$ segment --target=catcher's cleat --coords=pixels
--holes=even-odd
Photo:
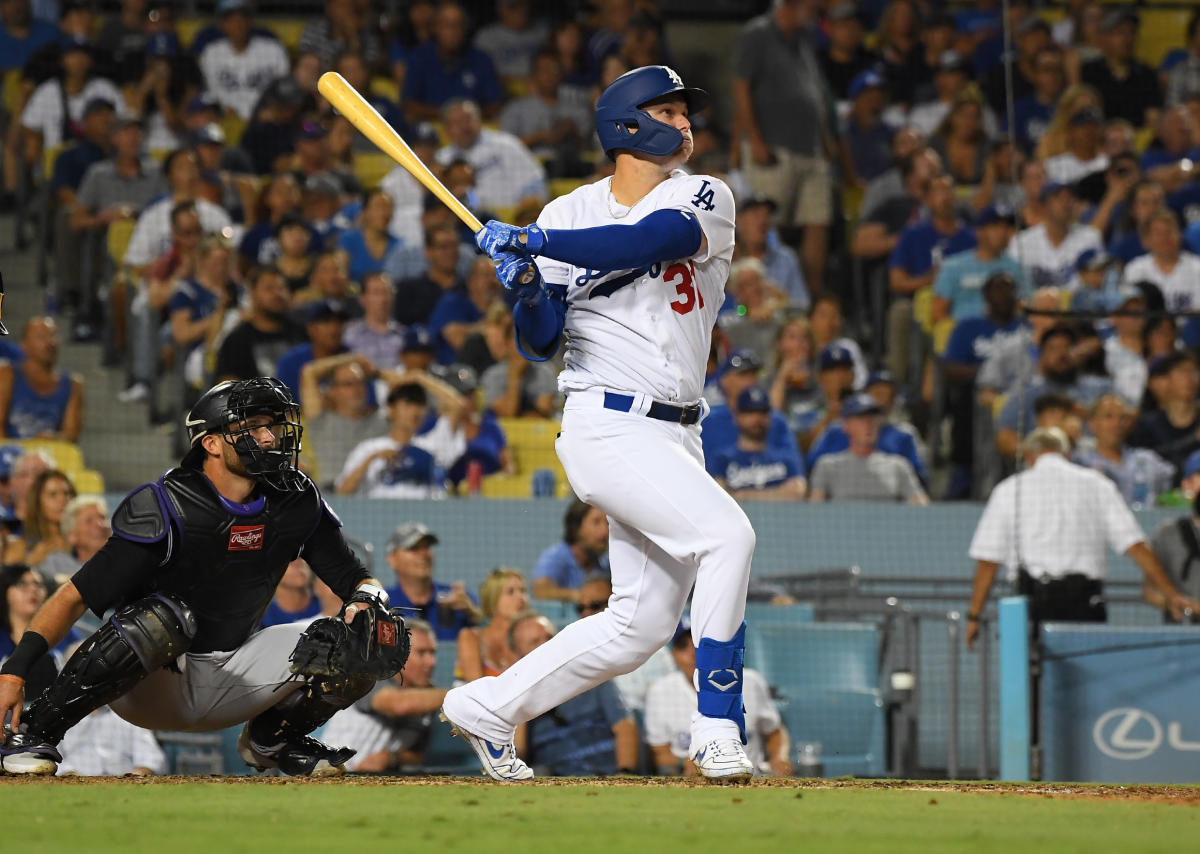
[[[753,776],[754,766],[748,758],[741,744],[736,738],[715,739],[705,745],[693,756],[693,760],[701,774],[707,779],[719,782],[745,782]]]
[[[332,748],[313,738],[307,736],[285,742],[275,748],[264,748],[250,740],[248,724],[243,730],[238,741],[238,751],[247,765],[261,771],[276,769],[289,776],[303,776],[320,777],[339,776],[345,773],[345,763],[357,753],[351,748]]]
[[[55,774],[62,757],[55,746],[34,736],[19,733],[9,734],[5,743],[0,745],[0,770],[8,774],[49,776]]]
[[[518,757],[513,743],[497,744],[471,733],[450,719],[443,708],[439,716],[441,720],[451,724],[451,734],[463,738],[471,747],[481,762],[483,772],[495,780],[503,782],[511,782],[532,779],[535,775],[525,762]]]

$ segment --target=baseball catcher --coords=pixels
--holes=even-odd
[[[403,668],[409,641],[401,619],[388,609],[387,595],[346,545],[338,520],[313,483],[296,468],[301,436],[297,404],[277,378],[257,378],[219,384],[202,395],[185,420],[192,446],[178,467],[129,494],[115,512],[109,542],[42,606],[0,673],[0,721],[12,714],[0,737],[0,769],[11,774],[54,774],[61,758],[55,746],[70,727],[104,703],[129,722],[146,728],[201,732],[245,723],[237,748],[249,766],[296,775],[340,775],[354,750],[328,747],[308,735],[336,712],[367,693],[376,681]],[[287,564],[299,554],[345,603],[338,617],[257,629]],[[74,652],[50,687],[24,710],[24,676],[88,609],[110,618]]]

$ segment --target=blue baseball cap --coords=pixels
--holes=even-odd
[[[309,323],[333,320],[347,321],[350,316],[345,307],[340,301],[326,299],[314,302],[307,309],[306,316]]]
[[[0,446],[0,480],[6,480],[11,476],[12,468],[15,463],[25,452],[23,448],[19,446],[10,444]]]
[[[412,350],[433,352],[435,348],[433,342],[432,336],[424,327],[415,325],[409,327],[406,331],[404,337],[404,344],[402,352],[406,352]]]
[[[818,358],[820,372],[842,367],[854,367],[854,357],[849,349],[843,345],[835,343],[823,348]]]
[[[1004,223],[1016,226],[1016,214],[1012,209],[1004,205],[993,204],[985,207],[975,218],[975,227],[983,227],[995,223]]]
[[[869,387],[878,384],[887,384],[892,386],[896,386],[896,381],[892,372],[886,369],[880,369],[870,373],[864,387]]]
[[[685,637],[690,641],[691,635],[691,628],[689,616],[685,614],[681,618],[672,637],[672,645],[674,645]]]
[[[1094,271],[1103,269],[1111,264],[1115,261],[1114,257],[1101,248],[1089,248],[1081,253],[1076,260],[1075,267],[1076,271]]]
[[[769,412],[771,408],[769,397],[765,389],[755,384],[743,390],[739,394],[737,400],[737,409],[738,413],[759,412]]]
[[[878,401],[871,395],[864,393],[858,393],[848,397],[842,401],[841,412],[842,417],[851,417],[872,414],[882,414],[882,409]]]
[[[722,373],[733,372],[744,372],[748,371],[757,372],[762,369],[763,365],[761,360],[753,350],[746,348],[733,351],[726,360],[722,368]]]
[[[854,98],[868,89],[875,88],[882,89],[886,87],[884,79],[880,74],[871,69],[867,69],[856,75],[851,81],[848,88],[848,93],[850,98]]]
[[[1063,190],[1073,192],[1070,185],[1062,182],[1054,181],[1048,181],[1042,188],[1039,194],[1039,201],[1045,201],[1051,195]]]

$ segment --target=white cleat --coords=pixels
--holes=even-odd
[[[754,773],[754,766],[748,758],[742,745],[737,739],[727,738],[709,741],[692,758],[702,776],[707,779],[722,782],[743,782],[751,779]]]
[[[495,780],[503,782],[512,782],[532,779],[534,774],[527,764],[518,757],[512,741],[503,745],[494,743],[471,733],[448,717],[443,706],[439,716],[441,720],[450,724],[452,735],[463,738],[476,754],[481,763],[483,772]]]

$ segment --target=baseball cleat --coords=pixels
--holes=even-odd
[[[243,729],[238,741],[238,751],[247,765],[260,771],[275,769],[288,776],[332,777],[344,774],[346,762],[355,755],[356,751],[349,748],[332,748],[313,738],[307,736],[296,740],[286,742],[274,748],[264,748],[256,744],[249,738],[248,727]]]
[[[0,770],[8,774],[23,775],[50,776],[55,774],[62,757],[55,746],[30,735],[18,733],[8,735],[6,743],[0,745]]]
[[[440,719],[450,724],[452,735],[463,738],[471,747],[481,762],[483,772],[495,780],[505,782],[522,781],[534,778],[533,771],[517,755],[515,747],[511,741],[503,745],[492,742],[471,733],[447,717],[444,706],[439,715]]]
[[[707,743],[694,755],[693,760],[701,774],[707,779],[722,782],[743,782],[748,780],[754,775],[754,766],[748,758],[741,743],[737,739],[728,738],[714,740]]]

